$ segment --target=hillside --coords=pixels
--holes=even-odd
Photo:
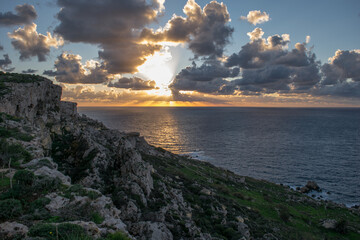
[[[0,239],[178,239],[360,239],[360,210],[355,208],[349,209],[342,205],[326,201],[318,201],[288,187],[248,177],[243,177],[210,164],[174,154],[150,145],[137,133],[124,133],[109,129],[99,122],[78,114],[75,103],[61,101],[61,87],[42,77],[31,75],[0,73],[0,82]]]

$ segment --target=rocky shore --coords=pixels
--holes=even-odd
[[[75,103],[61,101],[61,88],[47,79],[32,75],[0,73],[0,239],[188,239],[360,239],[360,209],[349,209],[344,206],[326,201],[317,201],[297,191],[292,190],[287,187],[260,180],[240,176],[207,163],[176,155],[150,145],[137,133],[128,134],[109,129],[99,122],[78,114]],[[306,188],[316,190],[316,186],[312,183]]]

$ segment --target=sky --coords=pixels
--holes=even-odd
[[[184,0],[73,0],[0,0],[0,70],[10,72],[36,74],[47,77],[63,87],[63,100],[74,101],[81,106],[251,106],[274,107],[360,107],[360,0],[321,0],[315,1],[261,0],[225,1]]]

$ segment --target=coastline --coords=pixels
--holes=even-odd
[[[1,154],[4,168],[0,191],[0,237],[4,239],[56,239],[53,233],[59,231],[62,236],[76,233],[84,239],[110,239],[114,233],[130,239],[272,239],[356,239],[360,237],[360,210],[350,209],[335,203],[315,200],[288,187],[249,177],[243,177],[209,163],[180,156],[150,145],[137,133],[128,134],[107,128],[100,122],[78,114],[74,103],[60,101],[61,89],[45,79],[29,79],[25,82],[15,82],[0,78],[9,91],[0,97]]]

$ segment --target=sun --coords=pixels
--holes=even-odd
[[[170,63],[172,56],[170,52],[168,47],[164,47],[162,51],[158,52],[151,56],[147,58],[146,62],[138,68],[140,74],[144,75],[146,77],[150,80],[155,80],[156,84],[159,89],[153,92],[162,95],[168,95],[170,92],[168,86],[171,82],[174,75],[174,70]]]

